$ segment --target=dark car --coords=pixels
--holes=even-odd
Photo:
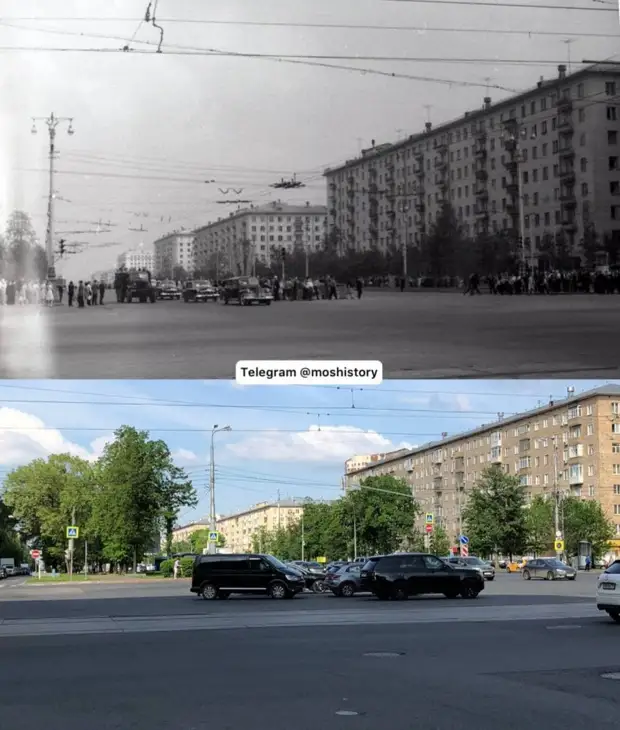
[[[577,573],[575,569],[556,558],[538,558],[527,561],[522,571],[523,579],[528,580],[539,578],[550,580],[564,579],[571,580],[575,580]]]
[[[219,292],[209,280],[199,280],[192,282],[186,282],[183,292],[183,300],[187,303],[189,302],[202,303],[211,301],[216,302],[219,298]]]
[[[181,297],[181,293],[179,289],[175,283],[171,282],[164,282],[158,289],[158,295],[160,299],[165,300],[179,300]]]
[[[458,565],[475,569],[480,571],[485,579],[486,580],[493,581],[495,577],[495,568],[491,563],[484,561],[480,558],[475,556],[453,556],[446,559],[450,565]]]
[[[6,566],[0,566],[0,580],[3,579],[7,578],[7,571],[5,567]]]
[[[274,599],[291,598],[303,591],[305,584],[304,576],[300,572],[286,565],[271,555],[253,554],[217,554],[197,556],[193,565],[191,592],[198,594],[206,600],[226,599],[233,593],[265,593]]]
[[[423,553],[404,553],[371,557],[364,565],[361,572],[360,590],[370,592],[380,599],[385,600],[391,598],[401,600],[406,599],[410,596],[426,594],[442,594],[449,598],[476,598],[485,586],[484,578],[479,570],[461,566],[452,566],[435,555]]]
[[[322,565],[318,563],[305,561],[291,561],[287,564],[293,568],[300,571],[304,575],[306,587],[316,593],[323,593],[326,588],[325,581],[328,573]]]

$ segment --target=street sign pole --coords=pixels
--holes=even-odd
[[[74,552],[74,540],[72,537],[69,541],[70,561],[70,572],[69,579],[72,580],[73,574]],[[75,513],[75,506],[72,510],[72,525],[75,525],[76,520]]]

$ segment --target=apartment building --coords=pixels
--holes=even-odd
[[[255,264],[259,262],[267,266],[280,264],[279,252],[283,249],[290,254],[295,248],[310,253],[320,248],[325,240],[327,224],[327,208],[323,205],[311,205],[309,201],[302,205],[293,205],[280,202],[273,202],[266,205],[243,208],[194,231],[195,243],[195,268],[215,278],[230,271],[235,275],[247,275],[253,272]],[[272,261],[272,249],[278,250],[276,261]]]
[[[385,460],[407,452],[408,451],[405,449],[389,452],[361,455],[356,455],[352,457],[345,462],[345,474],[348,474],[364,468],[371,464]]]
[[[561,64],[556,79],[541,79],[534,88],[494,104],[487,96],[482,107],[435,128],[428,122],[424,131],[394,143],[376,144],[345,164],[325,171],[327,186],[328,227],[341,250],[419,246],[445,203],[451,203],[466,235],[511,231],[523,241],[523,258],[533,266],[545,266],[544,235],[563,236],[576,263],[581,257],[580,243],[589,225],[613,244],[620,244],[620,67],[598,64],[568,75]],[[605,263],[605,256],[601,251],[599,263]]]
[[[153,252],[141,245],[136,248],[122,253],[117,258],[117,264],[118,268],[135,269],[145,269],[151,272],[154,272],[155,257]]]
[[[219,518],[217,522],[218,529],[226,539],[226,550],[235,553],[248,552],[252,550],[252,538],[261,528],[267,532],[271,532],[279,528],[285,528],[301,519],[304,504],[290,499],[276,502],[263,502],[241,512]]]
[[[175,278],[175,270],[180,268],[189,274],[193,275],[195,262],[194,247],[194,233],[185,233],[173,232],[156,240],[153,245],[154,251],[154,271],[159,278]]]
[[[411,487],[412,493],[424,512],[433,512],[436,524],[442,525],[451,537],[461,532],[461,514],[469,492],[485,468],[493,464],[501,465],[506,473],[516,476],[527,489],[527,500],[538,494],[553,495],[557,489],[563,495],[598,500],[620,536],[620,385],[607,385],[507,418],[503,418],[468,432],[455,435],[365,467],[344,477],[348,488],[354,488],[368,476],[389,475],[404,479]]]
[[[175,527],[172,533],[172,542],[181,542],[188,541],[192,534],[200,530],[209,529],[210,525],[210,521],[207,518],[202,520],[196,521],[183,525]]]

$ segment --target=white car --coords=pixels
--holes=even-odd
[[[616,560],[606,568],[604,572],[598,577],[596,601],[598,609],[606,612],[615,622],[620,623],[620,560]]]

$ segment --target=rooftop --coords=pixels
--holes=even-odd
[[[620,384],[608,384],[574,395],[564,399],[552,401],[543,406],[507,417],[502,417],[491,423],[485,424],[477,428],[422,445],[411,450],[404,450],[397,455],[371,464],[366,467],[350,472],[346,477],[351,477],[386,464],[392,463],[438,448],[442,448],[449,444],[453,443],[511,425],[518,423],[529,418],[548,413],[556,409],[561,405],[568,406],[598,396],[616,397],[620,398]]]

